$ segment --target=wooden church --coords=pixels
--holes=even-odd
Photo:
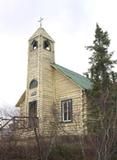
[[[51,37],[45,30],[41,25],[37,30],[32,36],[29,40],[28,57],[27,81],[27,85],[25,91],[18,101],[15,107],[20,107],[20,117],[29,117],[28,123],[29,127],[32,127],[31,117],[37,117],[39,121],[36,121],[36,127],[39,127],[40,133],[44,134],[48,134],[52,129],[51,123],[52,124],[54,123],[58,125],[58,134],[63,134],[63,132],[70,135],[85,134],[87,133],[87,128],[86,124],[87,116],[87,105],[86,90],[91,89],[91,84],[90,80],[79,74],[61,66],[55,63],[54,41]]]

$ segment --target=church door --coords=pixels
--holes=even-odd
[[[34,102],[29,102],[29,126],[30,128],[34,128],[37,127],[38,123],[37,122],[37,101],[32,101]]]

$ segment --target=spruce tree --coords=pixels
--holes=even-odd
[[[95,36],[95,40],[93,41],[93,45],[85,47],[93,53],[89,59],[89,61],[90,67],[88,71],[88,76],[92,82],[93,86],[92,91],[91,89],[88,93],[89,104],[89,119],[95,119],[94,124],[93,121],[88,121],[90,128],[97,131],[98,130],[100,130],[100,127],[106,126],[108,121],[109,116],[113,109],[115,109],[117,93],[117,88],[116,79],[117,75],[113,70],[114,66],[117,62],[116,60],[112,60],[113,52],[109,52],[110,40],[108,34],[108,32],[104,32],[100,27],[97,23],[96,25]]]
[[[90,76],[90,78],[93,83],[93,90],[96,91],[96,96],[102,92],[104,92],[110,89],[112,85],[113,81],[112,81],[114,77],[115,74],[113,70],[112,70],[117,61],[116,60],[112,60],[113,52],[109,53],[108,49],[109,49],[110,44],[110,40],[108,34],[108,32],[104,32],[99,26],[100,25],[96,24],[95,36],[95,40],[93,41],[93,45],[87,47],[88,50],[92,51],[92,56],[88,59],[90,59],[89,63],[91,66],[88,72]]]

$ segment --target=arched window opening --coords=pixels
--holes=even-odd
[[[32,43],[32,49],[34,50],[38,48],[38,42],[35,40],[33,40]]]
[[[30,82],[29,88],[32,89],[37,87],[38,85],[38,81],[34,79]]]
[[[43,48],[46,50],[50,51],[51,49],[51,45],[49,41],[47,40],[46,39],[43,43]]]

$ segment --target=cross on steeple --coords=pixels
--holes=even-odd
[[[42,27],[42,24],[43,18],[40,17],[40,20],[38,22],[40,23],[40,27]]]

